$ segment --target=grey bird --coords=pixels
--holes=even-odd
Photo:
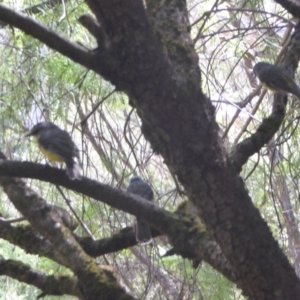
[[[254,66],[253,71],[254,75],[258,77],[261,83],[265,88],[270,90],[275,93],[283,95],[292,94],[300,99],[300,88],[290,76],[284,72],[284,71],[281,67],[264,62],[259,62]]]
[[[149,184],[144,181],[139,177],[135,176],[135,177],[131,178],[130,183],[127,189],[127,191],[133,194],[139,195],[141,197],[147,200],[152,202],[154,197],[153,191]],[[135,227],[136,235],[136,240],[139,244],[140,243],[146,244],[151,242],[152,238],[149,224],[141,219],[137,218],[136,229]]]
[[[27,137],[33,136],[36,138],[38,146],[40,150],[43,154],[49,161],[58,162],[64,162],[66,165],[68,177],[72,180],[77,179],[81,179],[80,173],[78,168],[75,162],[74,158],[76,158],[81,167],[81,163],[79,155],[79,151],[68,132],[61,129],[52,122],[40,122],[34,126],[26,136]]]

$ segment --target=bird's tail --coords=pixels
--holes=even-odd
[[[66,166],[68,177],[72,180],[78,179],[79,181],[81,178],[80,171],[78,166],[73,162],[71,163],[67,163]]]
[[[79,150],[75,144],[74,147],[74,154],[76,155],[74,155],[77,159],[78,164],[80,167],[81,168],[83,167],[82,162],[80,158]]]
[[[146,222],[142,221],[137,221],[136,226],[136,239],[138,243],[147,244],[151,242],[152,238],[150,230],[150,226]]]

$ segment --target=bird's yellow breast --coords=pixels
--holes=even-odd
[[[41,146],[39,142],[38,141],[38,146],[40,150],[43,154],[49,161],[58,162],[64,162],[64,159],[59,155],[53,152],[51,152],[47,150],[43,147]]]
[[[276,93],[277,91],[277,90],[272,88],[265,83],[263,82],[261,82],[262,86],[267,90],[270,90],[271,92]]]

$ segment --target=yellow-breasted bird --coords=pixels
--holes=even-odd
[[[57,126],[51,122],[42,122],[35,125],[26,136],[33,136],[36,138],[38,146],[41,151],[46,158],[50,161],[59,162],[63,162],[66,164],[67,174],[71,180],[77,179],[81,179],[79,169],[75,162],[74,158],[77,158],[79,165],[81,165],[78,148],[77,148],[68,132],[61,129]]]
[[[254,74],[258,77],[260,81],[265,88],[282,95],[292,94],[300,99],[300,88],[290,76],[286,74],[282,68],[265,62],[259,62],[254,66],[253,70]]]

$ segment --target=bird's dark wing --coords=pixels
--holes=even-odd
[[[269,66],[269,67],[259,71],[258,76],[260,80],[266,87],[275,92],[285,95],[289,93],[295,93],[295,84],[292,78],[285,73],[284,72],[280,67],[274,66]]]
[[[147,200],[152,201],[154,196],[153,191],[149,184],[148,184],[144,181],[140,179],[132,181],[131,181],[127,189],[128,192],[139,195],[140,196]]]
[[[59,129],[56,129],[54,133],[54,130],[46,132],[39,138],[39,142],[47,151],[56,153],[57,154],[62,157],[65,161],[66,162],[74,162],[73,157],[75,156],[74,153],[74,149],[75,145],[70,136],[67,132]]]

